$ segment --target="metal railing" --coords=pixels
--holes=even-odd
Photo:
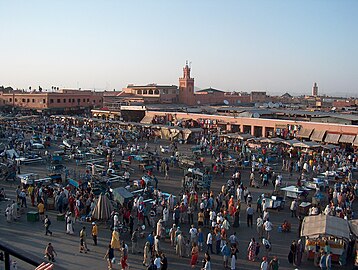
[[[38,267],[41,263],[42,262],[40,262],[30,258],[8,246],[5,243],[1,242],[0,243],[0,251],[4,252],[3,253],[3,259],[5,266],[5,270],[11,270],[11,264],[10,255],[35,267],[34,268]]]

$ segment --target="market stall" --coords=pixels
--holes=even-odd
[[[122,205],[126,204],[134,197],[132,193],[127,190],[126,188],[120,187],[112,190],[110,191],[112,192],[114,201],[115,201],[121,204]]]
[[[348,221],[344,219],[338,217],[326,215],[317,215],[315,216],[306,216],[302,223],[301,232],[301,236],[306,238],[305,247],[306,252],[309,259],[314,259],[317,248],[319,253],[326,245],[327,242],[332,253],[332,262],[339,262],[344,264],[346,257],[348,245],[350,237],[350,231]]]

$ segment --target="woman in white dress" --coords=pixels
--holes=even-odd
[[[12,207],[9,205],[8,205],[5,211],[6,216],[7,220],[7,222],[12,222]]]
[[[68,215],[66,222],[67,224],[66,229],[66,233],[71,235],[74,234],[73,226],[73,222],[70,215],[69,217]]]

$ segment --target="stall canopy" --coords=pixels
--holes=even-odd
[[[354,144],[353,143],[355,139],[355,135],[342,134],[339,140],[340,143]]]
[[[325,134],[326,132],[326,130],[314,130],[310,138],[310,140],[315,141],[317,141],[322,142]]]
[[[292,146],[296,143],[297,143],[301,142],[296,139],[291,139],[293,140],[286,140],[282,141],[282,143],[288,145]]]
[[[297,137],[308,139],[309,139],[313,131],[313,129],[305,128],[301,128],[303,129],[300,129],[297,135]]]
[[[92,216],[94,219],[99,220],[108,220],[110,217],[112,210],[112,206],[109,199],[106,195],[100,194],[98,201],[93,211]]]
[[[358,220],[356,219],[354,220],[350,220],[349,222],[349,226],[351,230],[352,234],[354,234],[357,238],[358,236]]]
[[[244,134],[238,134],[238,139],[242,140],[246,140],[254,138],[255,137],[250,134],[242,133]]]
[[[328,143],[337,144],[338,144],[339,138],[340,138],[340,134],[332,134],[328,133],[325,138],[324,142]]]
[[[357,135],[353,143],[354,146],[358,146],[358,137]]]
[[[329,150],[336,149],[334,148],[339,148],[339,146],[330,144],[326,144],[328,145],[322,145],[322,148]]]
[[[118,188],[113,189],[112,193],[113,195],[113,199],[123,205],[124,203],[128,203],[133,197],[133,194],[126,189],[122,187]]]
[[[320,144],[313,142],[298,142],[293,144],[294,147],[307,148],[315,148],[320,147]]]
[[[301,236],[305,236],[311,238],[316,238],[325,235],[333,236],[339,238],[350,239],[350,231],[348,221],[344,219],[338,217],[326,215],[322,215],[310,216],[305,217],[302,224],[301,232]]]

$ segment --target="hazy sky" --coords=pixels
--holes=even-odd
[[[32,1],[0,0],[0,84],[17,88],[38,87],[49,88],[53,85],[61,87],[108,89],[121,89],[130,83],[139,84],[157,83],[162,84],[177,84],[186,60],[192,61],[192,75],[195,79],[195,85],[201,88],[212,87],[219,89],[240,91],[265,90],[271,94],[288,92],[296,94],[310,93],[313,82],[317,81],[321,93],[345,96],[358,94],[358,0],[279,0],[248,1],[174,0],[112,1],[108,0]]]

